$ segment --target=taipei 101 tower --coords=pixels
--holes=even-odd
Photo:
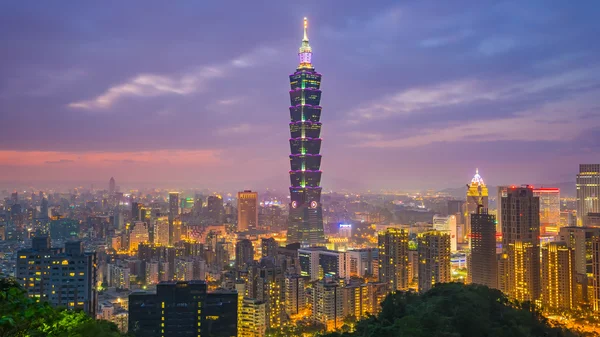
[[[320,137],[321,125],[320,118],[322,109],[320,105],[321,92],[320,88],[321,74],[317,73],[312,64],[312,53],[307,34],[308,19],[304,18],[304,34],[299,52],[299,64],[295,72],[289,76],[291,89],[290,96],[291,105],[289,109],[291,121],[289,125],[291,136],[289,141],[291,150],[290,159],[291,170],[289,171],[291,183],[290,190],[291,198],[289,208],[289,213],[287,239],[288,244],[298,242],[304,247],[324,244],[323,218],[320,198],[322,189],[320,185],[322,171],[320,170],[321,158],[320,149],[322,141]]]

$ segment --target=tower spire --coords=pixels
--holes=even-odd
[[[307,33],[308,21],[307,17],[304,17],[304,36],[302,41],[308,43],[309,40],[308,39]]]
[[[312,68],[311,60],[312,56],[312,50],[309,44],[309,40],[307,34],[308,20],[305,16],[303,23],[304,33],[301,45],[299,49],[299,59],[300,63],[299,68]]]

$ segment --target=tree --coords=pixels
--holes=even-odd
[[[98,321],[80,311],[74,311],[51,307],[47,302],[38,302],[34,299],[28,297],[26,291],[22,289],[14,279],[2,278],[0,282],[0,337],[95,337],[122,337],[115,324],[107,321]]]

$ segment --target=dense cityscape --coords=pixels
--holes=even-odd
[[[260,337],[264,336],[365,335],[366,327],[390,323],[411,336],[419,336],[405,320],[385,321],[395,304],[407,310],[418,301],[455,291],[488,292],[506,307],[531,313],[537,329],[582,335],[600,334],[600,158],[589,156],[589,162],[570,163],[570,182],[539,185],[539,181],[491,186],[486,183],[499,180],[478,169],[477,153],[462,158],[473,165],[462,187],[433,189],[324,190],[321,181],[337,173],[321,169],[321,163],[328,163],[327,141],[321,141],[321,127],[327,128],[328,103],[321,107],[321,75],[314,66],[308,18],[304,18],[296,68],[289,76],[289,152],[277,155],[289,158],[289,171],[279,175],[289,178],[289,188],[221,189],[186,187],[173,188],[138,186],[115,175],[101,178],[104,183],[71,186],[37,187],[35,182],[0,191],[0,289],[2,293],[0,336],[12,336],[63,335],[47,332],[65,328],[65,336],[185,336]],[[88,323],[78,335],[66,325],[79,321]],[[444,303],[442,310],[451,313],[454,303]],[[49,312],[58,323],[43,323]],[[324,72],[324,80],[337,75]]]

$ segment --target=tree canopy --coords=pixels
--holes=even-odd
[[[61,308],[53,308],[48,303],[38,302],[28,297],[26,291],[21,288],[14,279],[2,278],[0,282],[0,337],[47,337],[119,337],[123,336],[118,330],[116,324],[106,321],[99,321],[80,311],[71,311]]]
[[[448,283],[438,285],[423,294],[412,292],[398,292],[388,295],[382,303],[382,311],[376,316],[372,316],[358,322],[354,332],[336,332],[325,335],[327,337],[427,337],[435,336],[456,337],[509,337],[532,336],[576,336],[574,333],[561,327],[552,327],[535,307],[529,303],[512,303],[498,290],[478,285],[464,285],[460,283]]]

